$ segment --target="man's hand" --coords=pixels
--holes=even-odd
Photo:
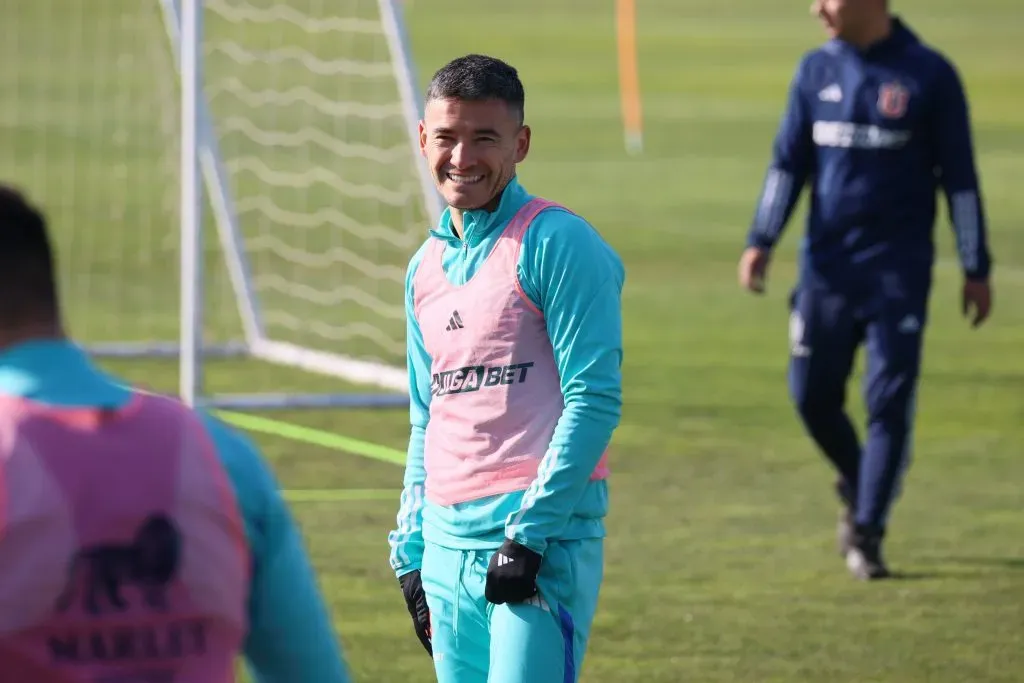
[[[989,316],[992,304],[992,292],[988,280],[975,280],[967,279],[964,283],[962,297],[962,314],[966,317],[971,317],[971,327],[978,328]]]
[[[399,580],[409,613],[412,618],[416,635],[428,653],[433,656],[431,640],[431,633],[430,616],[425,595],[422,586],[420,571],[416,570],[401,576]]]
[[[765,282],[770,255],[769,251],[758,247],[748,247],[742,254],[739,265],[739,281],[744,288],[752,292],[759,294],[765,292]]]
[[[536,579],[541,566],[542,556],[511,540],[506,540],[491,558],[486,575],[485,590],[485,598],[493,604],[518,603],[528,600],[537,593]]]

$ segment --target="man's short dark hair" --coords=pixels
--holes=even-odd
[[[0,324],[13,325],[29,322],[48,322],[58,315],[58,301],[53,254],[45,220],[41,211],[31,204],[20,191],[12,186],[0,183]]]
[[[455,99],[469,101],[480,101],[494,99],[503,101],[517,115],[521,125],[525,114],[525,92],[516,69],[500,59],[479,54],[470,54],[451,61],[435,73],[426,92],[426,102],[437,99]]]

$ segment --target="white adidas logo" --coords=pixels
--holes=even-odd
[[[841,102],[843,96],[841,87],[837,84],[833,84],[820,91],[818,96],[820,101],[827,102]]]
[[[497,558],[497,562],[498,566],[502,566],[513,563],[515,561],[514,558],[508,556],[502,553],[498,553]]]
[[[909,314],[899,323],[898,329],[901,333],[910,334],[917,333],[920,329],[920,323],[916,316]]]

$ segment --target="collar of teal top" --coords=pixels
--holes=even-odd
[[[76,344],[68,339],[60,338],[47,338],[45,339],[34,339],[21,342],[0,350],[0,367],[16,367],[26,369],[38,368],[43,369],[52,365],[56,357],[66,357],[73,356],[79,358],[85,358],[85,352]]]
[[[0,351],[0,394],[36,399],[51,403],[86,404],[103,404],[121,401],[127,392],[93,364],[85,350],[72,341],[65,339],[38,339],[20,343]]]
[[[525,203],[530,200],[530,195],[518,181],[516,176],[513,176],[502,191],[498,206],[492,213],[481,208],[463,212],[463,239],[455,234],[451,218],[451,207],[446,207],[441,216],[437,227],[430,235],[454,244],[464,242],[470,246],[475,246],[497,227],[506,224]]]

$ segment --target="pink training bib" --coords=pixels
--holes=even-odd
[[[560,380],[542,312],[526,296],[517,277],[517,265],[524,235],[537,215],[545,209],[568,210],[558,204],[538,198],[526,203],[509,222],[482,266],[464,286],[449,283],[442,266],[444,243],[436,238],[428,244],[414,279],[415,312],[432,365],[430,415],[425,438],[426,497],[437,504],[448,505],[528,488],[537,476],[539,463],[545,455],[564,406]],[[591,477],[596,480],[608,477],[606,453]]]
[[[246,628],[250,562],[244,529],[230,483],[199,416],[182,404],[167,398],[137,392],[128,406],[120,410],[60,409],[0,396],[0,681],[37,683],[226,683],[234,681],[234,666]]]

